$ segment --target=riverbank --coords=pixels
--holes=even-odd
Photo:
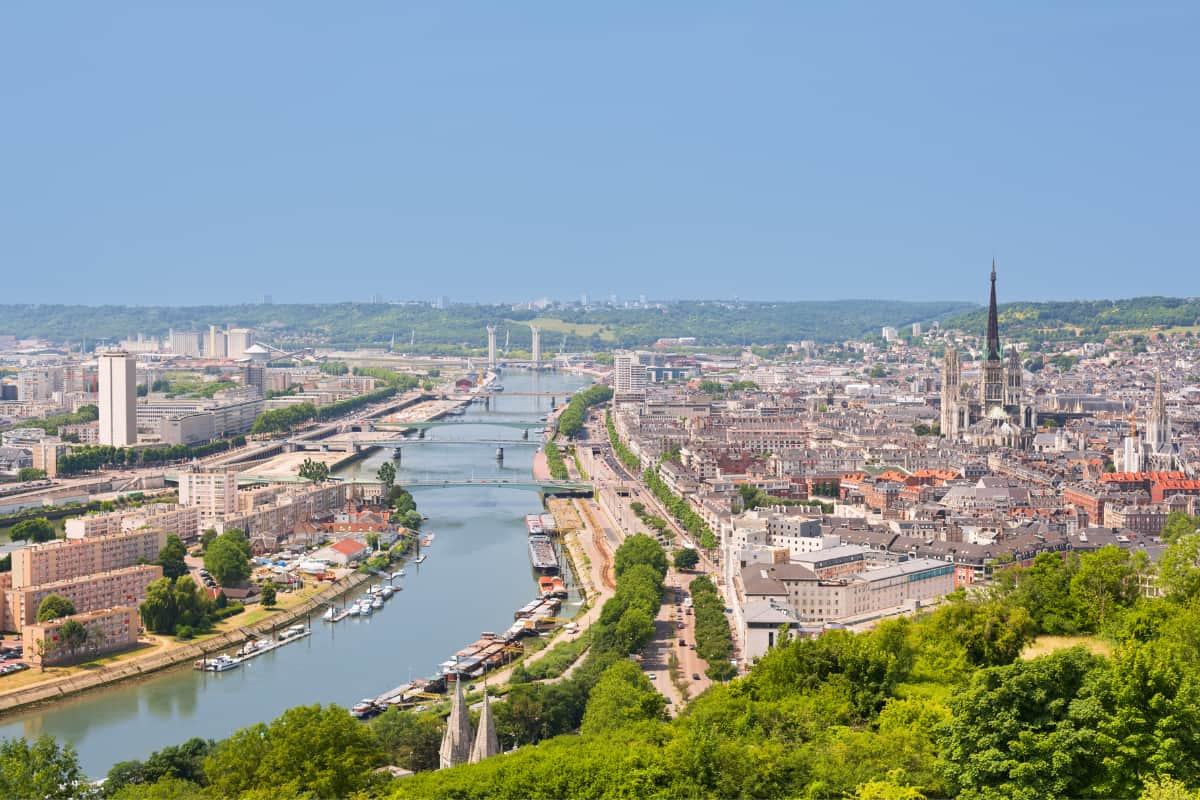
[[[266,634],[290,624],[372,579],[372,575],[355,572],[342,578],[299,606],[279,612],[248,626],[244,626],[200,641],[162,648],[126,661],[103,665],[86,672],[50,678],[45,681],[0,693],[0,715],[37,704],[56,700],[90,690],[149,675],[198,660],[222,651],[237,647],[256,635]]]

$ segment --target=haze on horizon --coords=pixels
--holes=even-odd
[[[722,7],[685,3],[522,6],[364,3],[347,6],[257,4],[196,9],[149,8],[119,0],[65,10],[39,4],[5,9],[0,27],[0,84],[6,111],[0,139],[6,162],[0,186],[0,302],[168,305],[250,302],[269,294],[276,303],[448,297],[457,302],[645,295],[652,299],[952,299],[985,303],[990,259],[998,259],[1000,301],[1195,294],[1199,245],[1196,140],[1200,110],[1189,100],[1200,59],[1191,39],[1200,17],[1195,4],[1134,4],[1052,9],[1026,2],[981,9],[950,3],[837,7],[778,2]]]

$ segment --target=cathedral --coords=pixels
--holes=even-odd
[[[1125,438],[1121,456],[1117,459],[1119,469],[1128,472],[1155,471],[1163,472],[1176,471],[1185,471],[1185,464],[1178,446],[1174,441],[1171,429],[1170,419],[1167,415],[1160,374],[1156,379],[1155,389],[1150,411],[1147,415],[1144,438],[1139,437],[1136,422],[1136,411],[1131,423],[1130,436]]]
[[[944,437],[986,447],[1029,448],[1037,426],[1036,413],[1031,404],[1026,402],[1023,391],[1023,368],[1015,346],[1010,348],[1005,359],[1000,344],[996,295],[996,267],[993,259],[987,329],[986,358],[982,365],[977,395],[972,397],[967,384],[962,383],[962,370],[957,349],[950,348],[945,352],[942,375],[941,410],[941,432]]]

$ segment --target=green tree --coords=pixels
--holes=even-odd
[[[1139,589],[1136,565],[1131,559],[1129,552],[1109,544],[1093,553],[1086,553],[1081,556],[1079,569],[1071,579],[1070,590],[1072,595],[1078,602],[1084,627],[1095,630],[1103,627],[1114,610],[1130,605],[1139,596]]]
[[[590,693],[582,725],[582,731],[585,735],[600,734],[618,729],[639,721],[662,719],[666,700],[650,683],[635,663],[620,659],[606,670]]]
[[[276,603],[277,588],[273,581],[269,580],[263,584],[261,591],[261,601],[264,607],[273,607]]]
[[[328,465],[321,461],[317,461],[310,458],[306,458],[300,467],[298,473],[299,477],[309,480],[315,483],[322,483],[328,480],[330,474]]]
[[[18,469],[17,480],[20,482],[25,482],[39,480],[46,478],[46,470],[29,467]]]
[[[614,556],[614,567],[615,575],[619,578],[626,569],[635,564],[645,564],[650,566],[661,576],[665,575],[668,567],[666,556],[661,546],[653,539],[643,534],[637,534],[627,538],[618,548]]]
[[[307,795],[313,797],[347,797],[364,787],[371,777],[371,770],[384,762],[384,753],[371,728],[358,722],[344,709],[334,706],[295,706],[269,724],[258,724],[239,730],[220,744],[204,764],[214,796],[232,797],[256,790],[278,797]]]
[[[1161,533],[1162,540],[1169,544],[1175,541],[1182,536],[1200,532],[1200,516],[1191,516],[1178,510],[1169,514]]]
[[[391,755],[391,763],[416,772],[438,769],[439,764],[439,749],[445,726],[441,718],[433,713],[414,713],[393,708],[371,721],[370,726],[383,749]]]
[[[403,513],[401,520],[404,527],[413,530],[419,530],[422,523],[422,519],[421,515],[417,510],[413,509]]]
[[[145,598],[138,608],[142,622],[146,629],[155,633],[170,633],[174,631],[178,616],[176,609],[173,582],[168,578],[164,577],[150,583],[147,588]]]
[[[696,550],[689,548],[681,548],[673,552],[673,562],[676,569],[685,570],[693,569],[699,563],[699,556]]]
[[[0,740],[0,796],[11,798],[36,798],[40,800],[70,800],[79,796],[86,781],[73,748],[69,744],[60,746],[51,736],[43,734],[34,743],[22,738]]]
[[[249,545],[243,533],[236,529],[231,529],[215,538],[205,552],[204,563],[206,568],[221,586],[234,586],[246,580],[251,575],[251,566],[249,560],[250,552]]]
[[[376,477],[384,486],[384,490],[385,494],[389,493],[396,479],[396,469],[394,463],[390,461],[384,461],[378,469]]]
[[[88,640],[88,632],[84,625],[75,619],[67,619],[59,628],[58,633],[61,641],[69,656],[74,657]]]
[[[1185,533],[1175,535],[1170,539],[1171,543],[1161,555],[1156,568],[1156,579],[1159,586],[1167,597],[1184,602],[1188,602],[1200,593],[1200,533]]]
[[[164,576],[173,580],[187,574],[189,570],[185,560],[186,556],[186,548],[180,537],[174,534],[168,534],[164,547],[160,551],[155,563],[162,567]]]
[[[76,614],[76,609],[71,601],[57,594],[50,594],[43,599],[38,608],[37,617],[38,622],[45,622]]]
[[[23,541],[27,540],[37,543],[50,541],[57,538],[52,524],[44,518],[38,518],[24,520],[15,524],[10,530],[10,540],[15,541]]]
[[[113,792],[107,795],[112,800],[192,800],[203,796],[203,787],[196,783],[188,780],[171,776],[164,776],[151,783],[142,783],[128,784],[117,790],[105,790]]]
[[[1012,592],[1012,599],[1027,610],[1042,632],[1054,635],[1069,635],[1077,632],[1080,613],[1077,598],[1070,593],[1071,579],[1079,567],[1079,558],[1073,554],[1065,558],[1056,553],[1040,553],[1028,568],[1016,567],[1001,574],[1005,578],[1011,578],[1016,582]]]

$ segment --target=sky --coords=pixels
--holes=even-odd
[[[1200,221],[1198,4],[683,2],[321,2],[106,3],[25,3],[0,6],[0,303],[170,304],[367,300],[371,297],[479,301],[648,295],[656,299],[950,299],[986,302],[988,270],[996,257],[1002,301],[1200,294]]]

